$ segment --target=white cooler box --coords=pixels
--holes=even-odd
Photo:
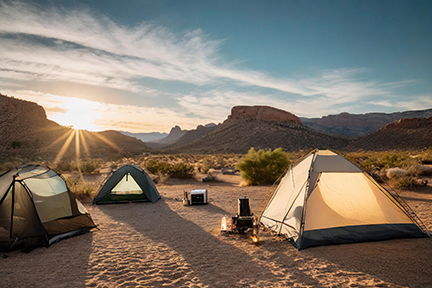
[[[208,203],[208,193],[207,189],[195,189],[190,191],[190,203],[191,205],[206,204]]]

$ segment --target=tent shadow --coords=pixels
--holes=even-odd
[[[59,241],[47,248],[37,248],[28,253],[24,253],[18,250],[7,253],[8,258],[0,259],[0,275],[2,283],[0,286],[7,287],[86,287],[88,264],[92,250],[93,234],[97,230],[91,230],[94,231]]]
[[[305,255],[324,259],[332,263],[339,265],[342,269],[357,272],[361,272],[372,275],[384,281],[404,286],[417,287],[432,287],[432,279],[429,272],[432,271],[432,242],[430,238],[413,238],[411,239],[398,239],[382,241],[323,246],[308,248],[299,252]]]
[[[108,215],[114,220],[131,226],[139,233],[153,241],[167,245],[184,259],[200,282],[211,287],[223,287],[248,286],[255,283],[260,283],[264,280],[273,284],[279,281],[278,277],[258,264],[249,254],[234,246],[217,238],[195,223],[184,218],[170,208],[163,198],[154,204],[142,203],[136,205],[142,205],[131,208],[126,205],[122,207],[100,206],[102,212]],[[215,213],[228,213],[224,210],[214,205],[204,205],[200,208]],[[170,285],[181,286],[187,284],[184,282],[171,282]],[[198,217],[204,213],[196,211]]]

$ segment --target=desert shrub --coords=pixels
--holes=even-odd
[[[370,174],[374,174],[379,173],[379,170],[399,167],[406,168],[417,164],[418,160],[413,157],[407,152],[401,152],[403,151],[396,152],[360,152],[350,153],[344,156],[352,162],[357,164],[364,170]]]
[[[200,172],[207,174],[212,167],[214,166],[214,162],[212,158],[211,157],[207,157],[203,159],[202,163],[198,168]]]
[[[213,168],[217,169],[221,169],[225,167],[225,159],[223,155],[218,155],[216,159],[215,167]]]
[[[393,187],[399,189],[415,188],[416,187],[422,186],[424,185],[422,181],[414,177],[409,175],[404,175],[406,176],[401,176],[392,178],[390,182]]]
[[[94,197],[97,191],[98,186],[97,184],[92,182],[90,183],[86,182],[82,177],[76,177],[72,176],[65,179],[68,187],[75,195],[78,199],[82,200],[87,197],[94,198]]]
[[[158,161],[154,159],[151,159],[146,162],[145,167],[149,172],[156,175],[159,173],[166,175],[170,174],[171,167],[172,165],[164,161]]]
[[[266,151],[262,149],[257,151],[252,147],[248,152],[248,153],[236,166],[237,169],[241,171],[241,175],[248,185],[267,184],[274,183],[282,173],[286,170],[290,163],[286,154],[282,150],[282,148],[278,148],[273,151],[270,148]]]
[[[14,149],[21,148],[22,143],[19,141],[14,141],[11,143],[11,147]]]
[[[100,167],[103,161],[104,160],[98,159],[87,159],[89,160],[77,161],[71,161],[70,164],[70,171],[78,171],[84,174],[89,174],[93,172]]]
[[[170,173],[170,177],[184,179],[193,178],[194,174],[195,174],[195,170],[194,166],[189,164],[184,163],[180,162],[182,163],[177,163],[173,165],[172,165]]]
[[[70,165],[70,161],[66,160],[61,160],[63,161],[58,162],[55,167],[56,170],[63,171],[71,171]]]
[[[175,164],[171,164],[164,161],[159,161],[151,159],[146,162],[145,168],[151,173],[156,175],[165,176],[169,176],[175,178],[180,178],[182,179],[191,178],[194,176],[195,170],[194,166],[192,165],[181,162]]]
[[[0,171],[7,171],[20,166],[20,163],[11,161],[7,161],[7,162],[0,164]]]
[[[423,151],[418,155],[419,157],[420,162],[423,164],[432,164],[432,149],[428,149],[428,150]]]
[[[432,167],[430,166],[418,165],[413,166],[409,167],[408,172],[410,175],[423,176],[432,176]]]

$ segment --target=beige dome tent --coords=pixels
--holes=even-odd
[[[94,223],[85,207],[80,203],[70,191],[62,177],[54,171],[47,167],[36,165],[28,165],[8,171],[0,176],[0,251],[8,251],[12,249],[21,248],[27,251],[39,246],[48,246],[62,239],[86,232],[95,227]]]
[[[313,246],[389,239],[407,237],[425,237],[429,236],[426,228],[405,202],[400,198],[391,194],[376,182],[365,172],[344,158],[328,150],[315,150],[304,157],[287,171],[264,210],[260,220],[263,225],[288,238],[298,250]]]

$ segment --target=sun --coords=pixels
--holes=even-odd
[[[67,112],[61,113],[56,113],[51,119],[62,125],[66,126],[70,126],[77,130],[86,130],[93,131],[97,130],[97,126],[95,122],[100,115],[99,111],[87,103],[90,101],[83,101],[79,99],[68,99],[67,103],[64,103],[64,107]]]

